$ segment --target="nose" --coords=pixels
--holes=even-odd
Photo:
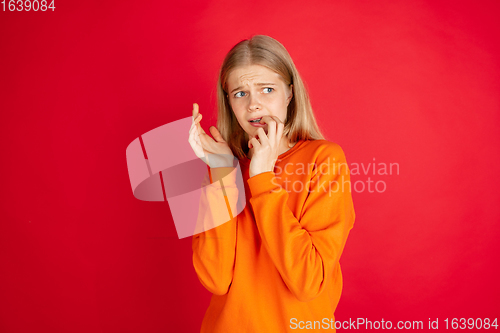
[[[251,112],[259,110],[261,110],[262,106],[261,106],[259,98],[257,94],[253,93],[249,95],[249,111]]]

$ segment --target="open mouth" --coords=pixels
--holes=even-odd
[[[250,122],[255,123],[261,122],[259,121],[263,118],[257,118],[259,119],[250,120]]]

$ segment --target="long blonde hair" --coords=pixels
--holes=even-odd
[[[248,152],[248,136],[238,122],[232,110],[228,99],[227,84],[227,78],[235,68],[248,65],[262,65],[279,74],[287,85],[293,84],[293,96],[287,108],[287,115],[283,133],[292,143],[301,140],[313,140],[324,139],[315,119],[306,88],[288,52],[282,44],[273,38],[265,35],[255,35],[249,39],[243,40],[235,45],[226,55],[219,72],[217,87],[217,104],[218,110],[217,127],[224,139],[228,144],[235,156],[240,159],[246,156]]]

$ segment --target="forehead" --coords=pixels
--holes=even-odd
[[[261,82],[268,82],[277,83],[282,82],[281,76],[277,73],[271,70],[266,67],[259,65],[248,65],[235,68],[229,75],[227,80],[228,88],[241,85],[250,85]]]

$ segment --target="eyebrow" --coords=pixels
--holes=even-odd
[[[261,86],[267,86],[271,85],[276,86],[276,84],[274,83],[257,83],[254,85]],[[231,94],[238,90],[242,89],[244,87],[240,86],[236,88],[231,91]]]

